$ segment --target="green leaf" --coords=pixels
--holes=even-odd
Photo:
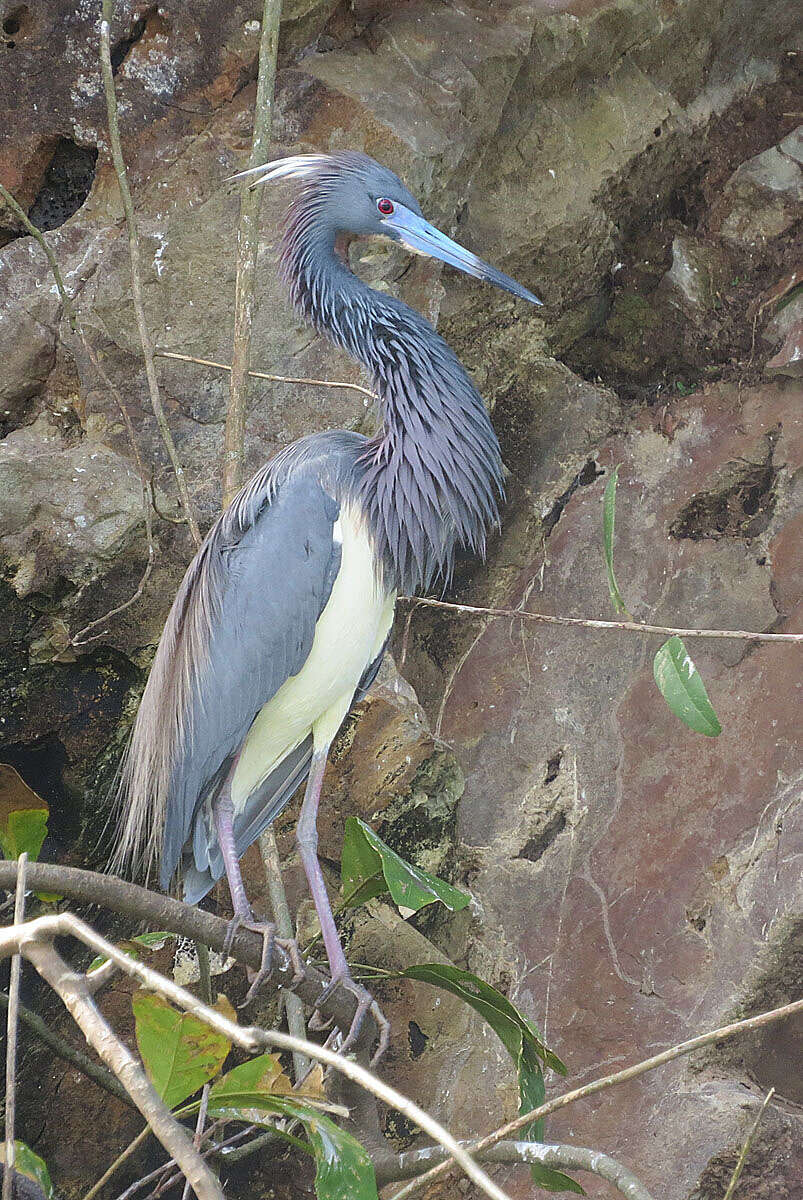
[[[15,1171],[36,1183],[47,1200],[52,1200],[55,1193],[46,1163],[23,1142],[15,1140]],[[5,1145],[0,1142],[0,1162],[5,1162]]]
[[[316,1106],[324,1102],[319,1084],[315,1084],[311,1095],[305,1095],[303,1090],[294,1090],[278,1059],[268,1054],[263,1054],[234,1068],[213,1084],[209,1091],[208,1112],[210,1116],[230,1118],[254,1122],[260,1113],[271,1113],[285,1117],[295,1117],[304,1123],[316,1162],[316,1194],[319,1200],[378,1200],[373,1164],[362,1145],[320,1112]]]
[[[0,831],[0,843],[5,857],[9,859],[17,859],[23,852],[27,852],[31,861],[36,861],[47,832],[48,808],[41,809],[28,809],[9,812]]]
[[[711,704],[701,678],[681,639],[674,635],[661,646],[655,655],[653,669],[655,681],[671,711],[692,730],[709,737],[717,737],[721,732],[721,725]]]
[[[443,964],[425,964],[409,968],[402,973],[404,977],[418,980],[446,990],[463,1000],[485,1019],[503,1043],[516,1066],[520,1097],[519,1114],[524,1113],[543,1105],[546,1091],[541,1063],[566,1076],[567,1068],[557,1055],[546,1047],[533,1024],[500,992],[471,973]],[[580,1186],[566,1176],[540,1164],[532,1164],[533,1181],[550,1190],[572,1190],[583,1194]],[[521,1130],[522,1140],[543,1141],[544,1121],[539,1119]]]
[[[118,944],[118,948],[130,957],[137,959],[141,959],[140,947],[144,947],[151,951],[161,949],[170,940],[175,939],[176,934],[169,931],[153,931],[134,936],[130,939]],[[88,973],[97,969],[108,960],[104,954],[93,959],[88,968]]]
[[[137,1045],[148,1074],[160,1096],[168,1107],[172,1108],[195,1092],[218,1073],[231,1048],[229,1040],[192,1015],[179,1012],[157,994],[141,990],[133,995],[132,1004],[135,1020]]]
[[[304,1114],[299,1110],[298,1115],[305,1125],[316,1159],[315,1189],[318,1200],[378,1200],[374,1167],[365,1149],[358,1140],[340,1128],[332,1121],[318,1114]]]
[[[409,864],[385,844],[379,836],[361,819],[351,817],[347,819],[342,861],[343,890],[350,906],[382,893],[386,888],[381,882],[382,876],[392,898],[400,909],[415,913],[427,905],[440,900],[452,912],[460,911],[470,903],[471,897],[442,880]]]
[[[362,832],[361,822],[354,818],[347,818],[341,860],[341,885],[344,896],[344,904],[348,907],[356,907],[387,891],[387,885],[382,869],[382,857],[371,845]]]
[[[603,504],[603,537],[604,553],[610,598],[616,612],[630,618],[630,614],[621,595],[615,575],[613,557],[616,494],[619,466],[617,465],[612,471],[605,489]]]

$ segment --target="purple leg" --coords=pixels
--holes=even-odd
[[[303,965],[298,948],[293,940],[275,938],[275,924],[271,922],[258,923],[254,921],[252,910],[247,897],[236,850],[234,834],[233,809],[230,788],[230,782],[234,766],[213,806],[213,813],[216,831],[223,858],[234,911],[234,915],[229,927],[224,950],[228,950],[231,940],[239,927],[246,927],[263,935],[262,965],[257,973],[248,972],[251,984],[244,1003],[250,1002],[262,982],[270,976],[274,949],[277,945],[292,965],[296,982],[303,978]]]
[[[357,1005],[351,1026],[341,1047],[341,1052],[345,1052],[356,1041],[366,1013],[370,1011],[374,1017],[379,1035],[379,1045],[371,1063],[376,1063],[386,1050],[389,1037],[389,1024],[376,1003],[366,989],[353,981],[340,941],[325,883],[317,855],[318,836],[317,831],[317,817],[322,784],[329,746],[314,752],[296,834],[300,855],[320,924],[331,973],[331,982],[321,995],[318,1003],[323,1003],[336,987],[345,987],[355,996]]]
[[[253,918],[251,908],[246,894],[235,846],[233,819],[233,804],[230,791],[228,779],[214,804],[213,813],[219,843],[223,857],[227,879],[231,894],[235,917],[245,922],[251,922]]]
[[[296,836],[302,863],[308,880],[310,891],[320,923],[333,983],[349,978],[350,973],[338,935],[325,883],[317,855],[318,838],[317,827],[317,818],[322,782],[327,760],[328,746],[313,754],[305,795],[297,827]]]

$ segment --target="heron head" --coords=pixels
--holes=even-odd
[[[322,230],[359,236],[380,235],[396,241],[412,252],[438,259],[476,278],[492,284],[535,305],[542,303],[532,292],[463,247],[425,220],[419,203],[393,172],[362,153],[347,151],[332,155],[314,154],[286,157],[231,177],[236,180],[249,178],[252,186],[284,179],[297,179],[303,182],[305,199],[309,199],[311,211]]]

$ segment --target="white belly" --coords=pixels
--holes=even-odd
[[[300,672],[287,680],[257,716],[247,736],[231,783],[235,811],[241,808],[253,790],[288,753],[312,732],[316,750],[327,746],[341,724],[363,672],[379,653],[392,625],[396,593],[388,594],[375,577],[373,547],[356,512],[343,505],[334,529],[335,540],[342,540],[341,564],[328,601],[318,621],[311,651]]]

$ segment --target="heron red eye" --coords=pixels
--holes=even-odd
[[[377,200],[377,207],[380,213],[386,216],[391,215],[394,211],[394,205],[388,198],[381,198]]]

